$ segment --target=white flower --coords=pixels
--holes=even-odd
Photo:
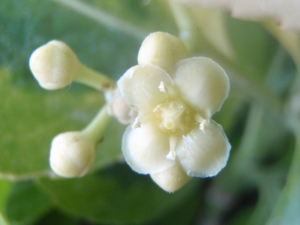
[[[208,177],[216,175],[226,164],[231,147],[221,126],[210,119],[214,113],[219,111],[229,92],[229,79],[223,69],[216,63],[210,59],[203,57],[198,57],[182,59],[186,54],[186,48],[182,41],[175,37],[161,32],[157,32],[149,35],[143,43],[139,53],[139,65],[130,68],[118,81],[118,87],[122,95],[127,102],[138,110],[138,115],[134,123],[128,127],[123,137],[123,152],[125,159],[132,169],[139,173],[150,174],[153,180],[165,190],[171,192],[176,191],[188,181],[190,176],[201,177]],[[169,43],[164,46],[160,43]]]

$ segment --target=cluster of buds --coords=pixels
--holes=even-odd
[[[63,133],[56,136],[52,141],[50,153],[50,165],[52,169],[57,175],[70,178],[83,176],[91,169],[94,163],[96,152],[96,147],[102,138],[102,134],[109,122],[112,115],[117,115],[119,120],[123,122],[125,121],[129,123],[135,115],[133,109],[126,104],[124,100],[116,97],[118,93],[115,82],[106,76],[91,69],[82,64],[70,47],[61,41],[53,40],[35,50],[31,55],[29,63],[31,71],[42,88],[49,90],[55,90],[67,87],[73,82],[78,82],[92,87],[105,93],[108,102],[99,112],[92,122],[84,129],[80,131],[72,131]],[[126,113],[131,115],[126,115]]]
[[[231,147],[221,126],[211,119],[212,115],[220,109],[223,103],[228,96],[230,86],[228,77],[223,69],[213,60],[203,57],[187,58],[187,48],[181,40],[169,34],[161,32],[157,32],[149,35],[143,42],[138,55],[138,65],[127,70],[117,83],[120,92],[128,104],[132,106],[138,111],[138,115],[133,123],[129,126],[124,134],[122,148],[125,159],[132,169],[141,174],[150,174],[151,178],[163,189],[169,192],[173,192],[179,189],[193,177],[210,177],[215,175],[226,165]]]

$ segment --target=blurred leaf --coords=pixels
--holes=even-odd
[[[149,177],[142,176],[135,174],[125,165],[121,166],[115,166],[109,169],[102,171],[98,176],[94,175],[78,179],[65,179],[59,180],[41,179],[40,183],[42,187],[55,201],[60,208],[78,217],[84,217],[93,222],[115,224],[140,224],[158,218],[176,207],[187,198],[192,195],[196,185],[193,181],[188,184],[182,189],[174,194],[169,194],[163,191],[151,181]]]
[[[3,70],[0,73],[0,93],[2,105],[2,109],[0,113],[2,120],[0,126],[1,135],[0,150],[0,176],[9,176],[12,178],[31,177],[45,175],[49,174],[49,165],[48,160],[51,141],[53,137],[59,133],[72,130],[80,130],[89,122],[103,103],[103,97],[95,92],[78,92],[76,85],[72,85],[69,89],[55,92],[49,92],[34,88],[20,89],[14,86],[9,86],[9,74]],[[108,130],[108,135],[104,134],[103,150],[98,154],[96,165],[103,166],[117,158],[120,158],[121,153],[120,148],[121,136],[123,127],[113,122],[111,126]],[[102,149],[101,143],[98,148]]]
[[[38,190],[35,186],[33,182],[21,182],[16,184],[11,194],[8,199],[7,206],[7,216],[10,221],[15,224],[26,224],[30,223],[34,221],[47,212],[52,206],[51,200],[42,192]]]
[[[6,180],[0,180],[0,225],[5,225],[7,224],[6,220],[6,213],[5,215],[6,209],[6,205],[8,197],[13,186],[11,181]]]
[[[261,24],[253,22],[242,21],[234,19],[227,15],[227,28],[229,39],[236,55],[236,67],[241,69],[248,77],[258,82],[260,81],[264,81],[265,76],[269,67],[269,65],[275,52],[277,44],[274,39],[264,28]]]
[[[0,211],[0,225],[8,225],[7,221],[4,219],[4,217]]]
[[[114,16],[144,29],[146,29],[150,32],[159,31],[163,31],[175,34],[177,29],[173,20],[173,17],[169,10],[167,1],[160,1],[138,0],[126,0],[128,1],[112,0],[108,1],[104,0],[93,0],[98,7],[104,10]]]
[[[297,137],[297,141],[296,146],[289,173],[283,190],[270,219],[267,224],[270,225],[280,225],[282,224],[287,225],[300,224],[300,213],[299,215],[300,207],[300,162],[300,134],[298,129]],[[299,127],[299,124],[296,125]]]
[[[5,207],[7,199],[12,187],[12,183],[10,181],[6,180],[0,180],[0,213],[3,212],[1,213],[5,212]]]
[[[197,192],[189,195],[186,199],[181,202],[181,204],[176,205],[176,208],[169,212],[164,214],[160,219],[150,224],[153,225],[186,225],[193,224],[193,220],[194,220],[197,213],[199,213],[200,209],[199,205],[202,203],[199,192]]]
[[[117,79],[128,68],[136,63],[136,59],[138,50],[141,40],[136,40],[127,35],[99,24],[61,5],[49,0],[21,0],[2,0],[0,8],[0,20],[5,22],[0,24],[0,62],[6,66],[12,71],[16,82],[34,81],[28,69],[28,60],[31,53],[38,47],[53,39],[58,39],[63,41],[70,45],[84,63]]]
[[[51,211],[38,221],[35,223],[33,224],[38,225],[78,225],[79,223],[78,219],[66,215],[61,212],[56,211],[58,210],[54,210],[52,211]]]

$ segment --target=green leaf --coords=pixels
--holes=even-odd
[[[279,225],[284,224],[289,225],[296,224],[300,224],[300,216],[299,212],[300,208],[300,165],[300,133],[298,128],[296,135],[296,146],[289,173],[288,174],[287,180],[280,197],[278,201],[270,219],[267,224],[270,225]],[[296,127],[299,128],[299,123],[297,123]]]
[[[125,1],[115,0],[108,1],[104,0],[93,0],[94,4],[96,5],[102,10],[118,18],[136,26],[142,28],[150,33],[156,31],[163,31],[175,34],[177,29],[173,21],[173,16],[170,12],[166,1],[159,1],[151,2],[153,1],[135,0],[129,0]]]
[[[9,194],[12,187],[12,183],[10,181],[6,180],[0,180],[0,213],[3,212],[1,213],[5,212],[5,208],[7,199]]]
[[[51,141],[53,137],[62,132],[73,130],[80,130],[87,125],[100,107],[104,103],[103,96],[95,92],[79,91],[76,85],[72,85],[67,89],[55,92],[44,91],[38,88],[32,88],[20,89],[14,86],[10,86],[9,74],[2,69],[0,72],[0,91],[1,101],[3,104],[0,113],[1,119],[0,129],[1,133],[0,150],[0,176],[15,178],[21,178],[48,175],[50,170],[48,160]],[[100,151],[97,157],[96,165],[103,167],[117,158],[119,159],[121,154],[120,148],[121,136],[124,127],[114,122],[104,135],[103,149],[99,144]]]
[[[269,65],[276,50],[277,44],[275,40],[264,28],[261,24],[253,22],[245,21],[234,19],[228,15],[226,22],[229,39],[233,47],[236,57],[235,56],[236,61],[235,66],[240,69],[243,73],[256,82],[263,81],[267,72]]]
[[[173,209],[187,198],[193,194],[195,187],[195,183],[191,182],[182,189],[173,194],[169,194],[163,191],[151,181],[149,177],[142,176],[135,174],[129,169],[127,165],[116,166],[102,172],[98,175],[87,176],[80,179],[64,179],[60,180],[42,179],[40,181],[41,186],[52,198],[61,209],[78,217],[84,217],[93,222],[115,224],[140,224],[158,218]]]
[[[77,54],[81,61],[93,68],[107,74],[117,79],[123,73],[131,66],[135,64],[138,50],[141,40],[137,40],[128,35],[95,22],[61,5],[49,0],[42,0],[38,1],[34,0],[2,0],[0,10],[0,20],[6,22],[0,28],[0,64],[7,66],[13,72],[14,82],[25,85],[29,82],[34,82],[28,67],[28,60],[32,52],[38,47],[53,39],[62,40],[71,46]]]
[[[8,197],[13,186],[13,183],[7,180],[0,180],[0,225],[7,225],[6,218],[6,213],[5,215],[6,209],[6,205]]]
[[[26,224],[30,223],[34,221],[47,212],[52,206],[51,200],[42,192],[38,190],[33,182],[21,182],[16,184],[7,202],[7,216],[10,221],[15,224]]]
[[[61,212],[56,211],[58,210],[54,210],[52,211],[51,211],[38,221],[34,224],[37,225],[77,225],[81,222],[77,219],[72,217],[64,214]]]
[[[3,215],[2,214],[1,212],[0,215],[0,225],[8,225],[8,224]]]

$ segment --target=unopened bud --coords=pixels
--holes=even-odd
[[[112,94],[111,98],[109,100],[109,114],[115,117],[120,123],[125,124],[129,124],[133,122],[137,116],[137,110],[132,107],[126,103],[126,102],[120,93],[118,89],[115,89]]]
[[[39,83],[42,87],[49,90],[53,90],[63,88],[71,84],[76,77],[78,73],[79,62],[75,54],[70,47],[61,41],[53,40],[35,50],[32,54],[29,62],[30,68],[34,76]]]
[[[187,49],[184,43],[178,38],[174,36],[167,33],[161,32],[156,32],[150,34],[143,42],[138,54],[138,64],[140,65],[147,64],[151,64],[159,67],[164,70],[169,71],[178,61],[187,57]]]
[[[78,131],[73,132],[68,132],[60,134],[55,137],[52,142],[50,156],[50,164],[53,171],[60,176],[72,178],[73,177],[80,177],[86,174],[90,170],[93,165],[95,158],[96,148],[96,144],[92,141],[83,135]]]
[[[60,89],[68,86],[74,81],[90,86],[98,90],[109,91],[115,87],[115,82],[106,76],[87,67],[82,64],[78,59],[76,55],[70,47],[61,41],[53,40],[35,50],[32,54],[29,62],[30,68],[34,76],[39,83],[41,87],[50,90]]]

